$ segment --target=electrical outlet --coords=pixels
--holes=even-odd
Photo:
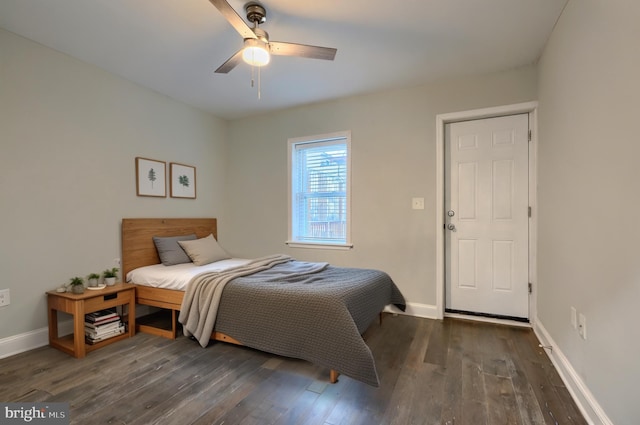
[[[121,259],[119,258],[115,258],[113,261],[115,265],[119,267],[121,264]]]
[[[577,329],[577,313],[576,308],[572,306],[571,309],[571,324],[573,328],[573,329]]]
[[[4,290],[0,290],[0,307],[9,305],[10,303],[10,289],[2,289]]]
[[[578,322],[578,327],[580,336],[585,340],[587,339],[587,328],[586,317],[581,312],[578,317],[579,321]]]

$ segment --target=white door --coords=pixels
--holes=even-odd
[[[529,318],[528,265],[528,143],[529,121],[528,114],[515,115],[445,124],[445,204],[446,308],[450,311],[477,313],[500,317]]]

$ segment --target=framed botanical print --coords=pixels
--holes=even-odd
[[[166,197],[166,162],[140,157],[136,157],[136,188],[138,196],[162,197]]]
[[[196,167],[177,163],[170,163],[170,185],[171,197],[176,198],[185,198],[196,199]]]

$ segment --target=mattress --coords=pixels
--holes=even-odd
[[[181,264],[170,266],[166,266],[159,264],[137,268],[128,273],[126,277],[127,282],[150,287],[184,291],[189,281],[197,275],[206,272],[220,272],[232,268],[245,265],[251,261],[250,259],[232,258],[200,266],[196,266],[192,263]]]

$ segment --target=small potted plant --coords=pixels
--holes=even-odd
[[[115,281],[117,277],[117,274],[119,270],[117,267],[113,267],[115,268],[105,270],[103,273],[103,278],[104,276],[105,283],[107,286],[111,286],[115,284]]]
[[[88,286],[91,287],[96,287],[99,285],[98,281],[100,277],[100,275],[96,273],[92,273],[87,276]]]
[[[70,281],[69,285],[71,288],[71,292],[76,294],[80,294],[84,293],[84,283],[82,278],[78,277],[75,277],[70,279]]]

